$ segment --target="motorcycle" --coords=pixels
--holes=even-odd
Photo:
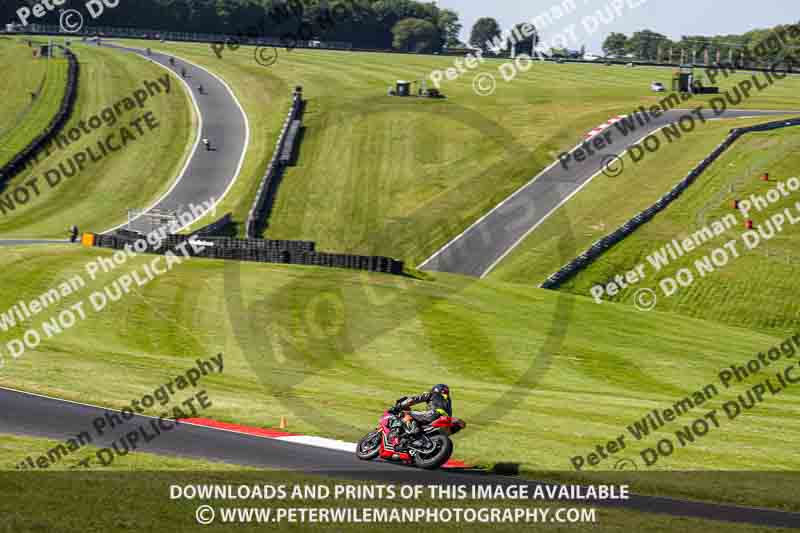
[[[421,433],[416,435],[403,435],[404,424],[402,420],[403,408],[399,405],[407,398],[401,398],[393,407],[384,412],[375,431],[369,433],[358,442],[356,450],[357,457],[362,460],[372,460],[379,457],[386,460],[404,463],[431,470],[439,468],[449,460],[453,451],[453,444],[450,436],[465,428],[466,423],[460,419],[448,416],[442,416],[424,427]]]

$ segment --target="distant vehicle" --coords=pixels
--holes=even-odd
[[[583,55],[580,50],[558,49],[553,49],[551,55],[553,58],[574,59],[582,59]]]
[[[655,92],[663,92],[666,90],[664,86],[661,82],[652,82],[651,86],[651,90]]]

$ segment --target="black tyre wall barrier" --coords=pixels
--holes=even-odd
[[[290,163],[291,156],[287,159],[282,155],[286,153],[291,154],[295,153],[304,105],[301,87],[297,87],[292,96],[292,104],[275,147],[272,158],[262,179],[253,204],[248,216],[246,229],[248,238],[257,238],[265,224],[272,206],[279,182],[282,176],[285,166]]]
[[[380,256],[362,256],[319,252],[315,251],[315,243],[308,241],[253,239],[241,239],[218,237],[199,237],[194,242],[199,245],[198,249],[184,244],[191,237],[184,235],[168,235],[157,247],[148,242],[143,253],[164,254],[168,252],[179,253],[178,246],[189,255],[197,257],[270,263],[279,263],[363,270],[393,274],[403,274],[404,262]],[[95,246],[116,249],[133,248],[135,241],[147,242],[142,234],[121,230],[113,234],[95,235]]]
[[[68,73],[65,91],[57,113],[51,120],[44,130],[6,164],[0,168],[0,184],[14,176],[36,161],[37,156],[61,131],[70,118],[72,114],[77,96],[79,73],[79,64],[73,52],[64,46],[55,45],[63,51],[68,61]]]
[[[791,119],[766,123],[743,128],[733,129],[722,143],[712,151],[710,155],[703,160],[682,180],[660,199],[648,208],[638,214],[613,232],[607,235],[593,244],[582,254],[564,266],[545,280],[539,287],[547,289],[557,289],[601,256],[608,250],[655,216],[659,212],[663,211],[676,199],[715,161],[743,135],[747,133],[768,131],[787,127],[800,126],[800,119]]]

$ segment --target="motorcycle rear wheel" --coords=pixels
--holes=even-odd
[[[429,454],[425,454],[418,452],[414,455],[414,461],[416,465],[421,468],[431,470],[439,468],[449,460],[453,451],[453,444],[450,438],[444,435],[434,435],[429,438],[434,445],[434,450]]]
[[[360,440],[357,445],[356,452],[357,457],[362,460],[373,460],[380,454],[381,433],[377,432],[371,432]]]

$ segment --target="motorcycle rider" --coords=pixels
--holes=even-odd
[[[419,434],[424,426],[431,423],[442,416],[452,416],[452,404],[449,387],[445,384],[438,384],[432,387],[430,391],[406,399],[398,405],[404,412],[403,421],[405,424],[405,434],[412,436]],[[409,408],[420,403],[427,403],[428,410],[424,411],[410,411]]]

